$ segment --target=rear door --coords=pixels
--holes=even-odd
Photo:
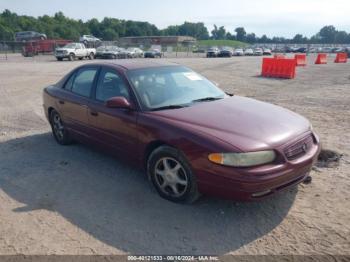
[[[136,147],[138,143],[137,127],[136,123],[137,115],[137,111],[127,109],[115,108],[110,108],[106,107],[105,103],[110,97],[123,96],[132,104],[134,103],[129,87],[122,74],[118,73],[114,68],[102,67],[99,76],[93,98],[89,105],[88,116],[93,138],[96,139],[100,143],[112,149],[115,153],[134,155],[131,153],[136,151]]]
[[[88,105],[92,94],[93,86],[97,78],[99,67],[97,66],[87,66],[79,69],[72,74],[65,84],[62,95],[58,101],[58,107],[62,117],[63,121],[68,128],[77,133],[88,137],[89,132],[88,115]]]

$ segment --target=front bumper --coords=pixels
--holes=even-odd
[[[68,58],[69,56],[69,54],[59,53],[54,55],[56,56],[54,57],[59,58]]]
[[[100,53],[99,58],[106,59],[113,59],[118,57],[118,55],[117,54],[113,54],[107,53],[109,54],[101,54]]]
[[[282,163],[276,164],[271,164],[258,167],[246,168],[237,168],[221,166],[207,161],[205,167],[195,171],[199,190],[202,194],[243,201],[252,201],[261,199],[296,185],[302,182],[307,177],[321,150],[321,146],[317,137],[317,141],[307,153],[299,158],[291,161],[286,160]]]

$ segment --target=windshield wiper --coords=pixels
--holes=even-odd
[[[192,102],[202,102],[209,101],[213,101],[218,100],[223,98],[221,97],[206,97],[204,98],[192,100]]]
[[[170,105],[166,106],[159,107],[155,108],[152,108],[151,111],[165,110],[168,109],[177,109],[187,107],[184,105]]]

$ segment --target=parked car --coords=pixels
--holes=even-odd
[[[307,52],[307,48],[305,47],[301,47],[296,49],[296,53],[306,53]]]
[[[127,49],[131,54],[133,58],[140,58],[144,56],[144,54],[143,50],[139,48],[132,47]]]
[[[219,53],[219,49],[216,47],[212,47],[208,49],[206,55],[206,57],[217,57]]]
[[[310,53],[317,53],[318,50],[316,49],[318,48],[312,47],[307,51]]]
[[[237,56],[243,56],[244,54],[244,53],[243,49],[239,48],[234,50],[234,55]]]
[[[297,53],[298,47],[294,47],[286,46],[285,48],[285,52],[288,53]]]
[[[336,47],[338,48],[334,48],[332,49],[332,53],[340,53],[345,51],[345,48],[341,47]]]
[[[140,48],[128,47],[130,48],[120,50],[119,56],[117,57],[122,58],[132,58],[143,57],[143,52]]]
[[[267,48],[264,48],[263,51],[263,55],[272,55],[272,53],[271,49]]]
[[[62,61],[65,57],[66,58],[71,61],[75,60],[77,57],[80,61],[81,60],[85,58],[89,58],[90,60],[94,59],[96,53],[96,49],[92,48],[86,48],[84,44],[80,43],[70,43],[60,48],[56,48],[55,52],[55,56],[58,61]]]
[[[254,55],[258,56],[262,56],[263,55],[263,51],[262,48],[255,48],[254,51]]]
[[[330,47],[323,47],[322,49],[322,53],[332,53],[332,48]]]
[[[96,53],[95,58],[111,59],[115,59],[119,57],[118,56],[119,52],[120,52],[118,47],[116,46],[101,46],[96,49]]]
[[[91,43],[93,44],[101,42],[101,39],[98,38],[92,35],[84,35],[79,38],[79,42],[84,43],[86,46]]]
[[[19,41],[23,42],[24,41],[39,40],[43,40],[47,39],[47,38],[46,34],[42,33],[40,33],[33,31],[22,31],[24,32],[19,32],[15,33],[15,41]]]
[[[167,62],[143,60],[88,64],[80,66],[66,75],[57,83],[45,88],[43,92],[43,102],[45,114],[52,128],[54,138],[60,145],[68,145],[74,140],[100,146],[117,156],[126,158],[135,165],[143,167],[160,196],[175,202],[191,202],[197,199],[200,194],[213,195],[240,200],[258,200],[300,183],[307,178],[320,150],[320,143],[308,120],[301,116],[284,108],[249,98],[228,95],[204,77],[185,67]]]
[[[247,49],[246,50],[245,48],[244,55],[249,56],[253,56],[254,54],[253,49],[249,48]]]
[[[273,49],[273,53],[282,53],[286,52],[286,49],[282,47],[277,47]]]
[[[232,48],[228,47],[224,47],[219,51],[218,56],[219,57],[231,57],[233,56],[233,52],[234,52]]]
[[[350,47],[346,47],[345,49],[345,53],[346,52],[348,57],[350,58]]]
[[[161,58],[163,54],[162,53],[160,50],[154,49],[150,49],[152,50],[149,50],[145,52],[144,53],[144,57],[147,58],[157,58],[157,57]]]

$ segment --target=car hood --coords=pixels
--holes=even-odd
[[[67,48],[56,48],[55,51],[70,51],[75,49]]]
[[[290,141],[310,130],[310,122],[303,117],[293,112],[278,106],[248,98],[237,96],[209,102],[202,102],[189,107],[178,109],[158,111],[151,112],[152,115],[168,119],[178,126],[183,126],[195,131],[205,133],[230,144],[240,150],[245,151],[253,151],[271,148],[281,145]]]

